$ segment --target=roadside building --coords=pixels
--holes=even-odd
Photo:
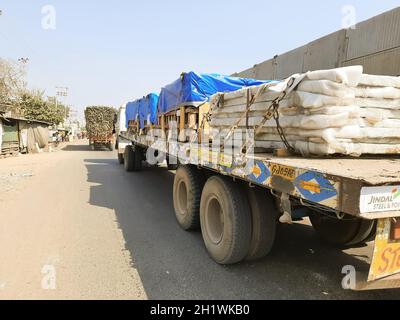
[[[46,122],[26,119],[21,117],[15,117],[11,116],[9,117],[4,113],[0,113],[0,154],[5,155],[23,153],[36,153],[48,147],[49,143],[49,127],[51,124]]]

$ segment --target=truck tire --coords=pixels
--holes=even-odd
[[[200,209],[200,217],[203,239],[208,252],[212,259],[219,264],[225,265],[237,263],[245,259],[249,252],[251,241],[251,215],[249,203],[244,189],[242,185],[233,181],[226,177],[217,176],[213,176],[206,183],[202,193]]]
[[[350,246],[356,246],[372,240],[375,236],[376,232],[377,224],[375,220],[366,220],[362,219],[360,223],[360,227],[355,237],[347,244],[345,245]]]
[[[250,248],[246,260],[251,261],[260,259],[268,255],[272,249],[275,241],[278,214],[274,202],[273,198],[269,191],[261,188],[253,188],[247,187],[247,193],[251,210],[252,224],[252,234]]]
[[[314,229],[322,240],[330,244],[344,247],[349,246],[355,246],[364,242],[370,238],[373,233],[375,222],[372,220],[366,220],[353,217],[349,215],[345,215],[343,219],[340,220],[334,217],[312,212],[309,217]]]
[[[131,172],[134,171],[135,152],[134,153],[133,146],[129,145],[127,146],[126,146],[124,154],[124,167],[127,172]]]
[[[144,158],[143,155],[143,151],[141,147],[135,146],[133,148],[134,152],[133,169],[132,171],[136,172],[142,170],[142,162]]]
[[[202,191],[205,183],[205,178],[201,171],[195,167],[190,165],[180,166],[179,167],[176,173],[173,188],[173,200],[176,218],[180,226],[187,231],[200,229],[200,203]]]
[[[119,164],[124,164],[124,155],[120,153],[118,153],[118,160]]]

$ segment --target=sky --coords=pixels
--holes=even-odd
[[[1,0],[0,5],[0,57],[9,59],[30,58],[27,67],[27,80],[30,88],[43,89],[47,95],[55,96],[57,86],[69,87],[69,95],[64,102],[80,112],[88,105],[112,105],[117,107],[125,102],[134,100],[152,92],[159,92],[161,87],[177,79],[181,72],[190,71],[219,73],[228,75],[238,72],[335,31],[341,29],[344,17],[343,8],[348,5],[354,6],[356,22],[362,21],[398,6],[398,0],[277,1],[257,0],[240,1],[234,0],[211,0],[193,1],[189,0],[147,1],[55,0]]]

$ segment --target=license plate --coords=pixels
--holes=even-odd
[[[277,164],[272,164],[274,165],[271,165],[270,169],[273,176],[278,176],[285,179],[290,181],[294,181],[296,176],[296,172],[295,168]]]
[[[395,219],[391,218],[381,219],[378,221],[377,232],[375,243],[374,253],[369,274],[368,281],[372,281],[384,278],[400,272],[400,251],[399,228],[399,222],[400,218]]]
[[[360,211],[362,214],[366,213],[381,212],[396,211],[400,211],[400,186],[384,186],[380,187],[368,187],[362,188],[361,192],[360,203]]]

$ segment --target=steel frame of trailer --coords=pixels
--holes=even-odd
[[[345,174],[341,175],[303,167],[290,165],[290,158],[287,164],[282,164],[286,158],[274,158],[271,154],[260,156],[256,155],[246,157],[245,165],[238,165],[233,156],[225,155],[212,151],[208,147],[202,146],[194,147],[190,146],[190,164],[228,176],[246,181],[246,182],[278,192],[287,194],[297,199],[306,206],[310,204],[316,204],[338,214],[344,213],[366,219],[388,218],[400,216],[400,211],[382,212],[371,214],[364,214],[360,212],[360,196],[363,188],[388,184],[383,179],[381,183],[372,184],[361,177],[357,178]],[[126,136],[122,137],[144,148],[151,147],[143,142],[138,142],[136,138]],[[188,143],[173,142],[178,145],[178,150],[188,149]],[[399,181],[388,185],[400,185],[400,159],[398,159],[399,165]],[[355,157],[352,161],[359,161]],[[305,164],[308,159],[304,158]]]

